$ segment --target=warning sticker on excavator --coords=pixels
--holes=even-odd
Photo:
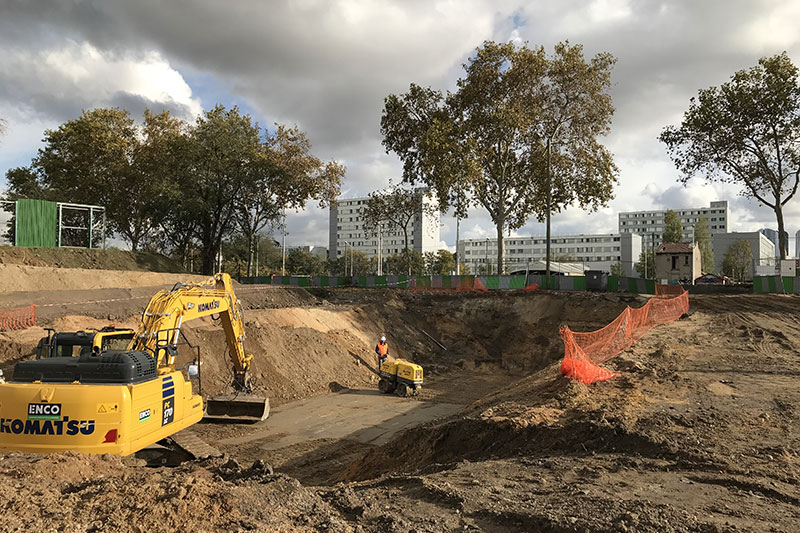
[[[119,413],[119,404],[115,403],[98,403],[97,406],[97,414],[115,413]]]

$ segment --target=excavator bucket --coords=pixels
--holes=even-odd
[[[228,394],[209,397],[206,401],[206,409],[204,415],[205,420],[252,422],[257,422],[266,419],[269,414],[270,407],[268,398],[246,394]]]

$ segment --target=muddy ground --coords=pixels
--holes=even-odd
[[[774,295],[691,296],[691,316],[656,328],[607,365],[622,376],[586,387],[562,378],[557,367],[563,351],[557,329],[564,323],[576,331],[595,330],[610,321],[625,307],[644,304],[640,296],[581,293],[437,293],[370,290],[305,290],[241,287],[238,293],[246,305],[247,348],[257,356],[256,383],[276,406],[272,418],[256,425],[197,424],[192,430],[227,454],[222,458],[153,469],[137,458],[87,457],[69,453],[47,456],[6,453],[0,462],[1,531],[14,531],[426,531],[799,531],[800,525],[800,298]],[[426,387],[419,399],[377,396],[372,344],[386,332],[394,354],[417,361],[426,368]],[[134,312],[147,300],[103,303],[77,311],[73,305],[53,306],[45,319],[61,328],[101,325],[111,319],[135,324]],[[204,370],[210,388],[224,390],[228,373],[220,354],[225,342],[213,321],[187,323],[188,335],[206,350]],[[0,368],[29,355],[42,329],[0,334]],[[67,303],[76,295],[66,291],[49,297]],[[101,291],[80,296],[101,300]]]

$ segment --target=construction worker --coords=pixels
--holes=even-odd
[[[386,361],[389,351],[385,336],[381,336],[379,341],[375,348],[375,351],[378,356],[378,370],[380,370],[381,365]]]

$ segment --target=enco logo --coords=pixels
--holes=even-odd
[[[220,307],[220,300],[212,300],[214,301],[198,304],[198,312],[202,312],[217,309]]]
[[[61,404],[41,403],[29,403],[27,417],[30,420],[59,420],[61,417]]]

